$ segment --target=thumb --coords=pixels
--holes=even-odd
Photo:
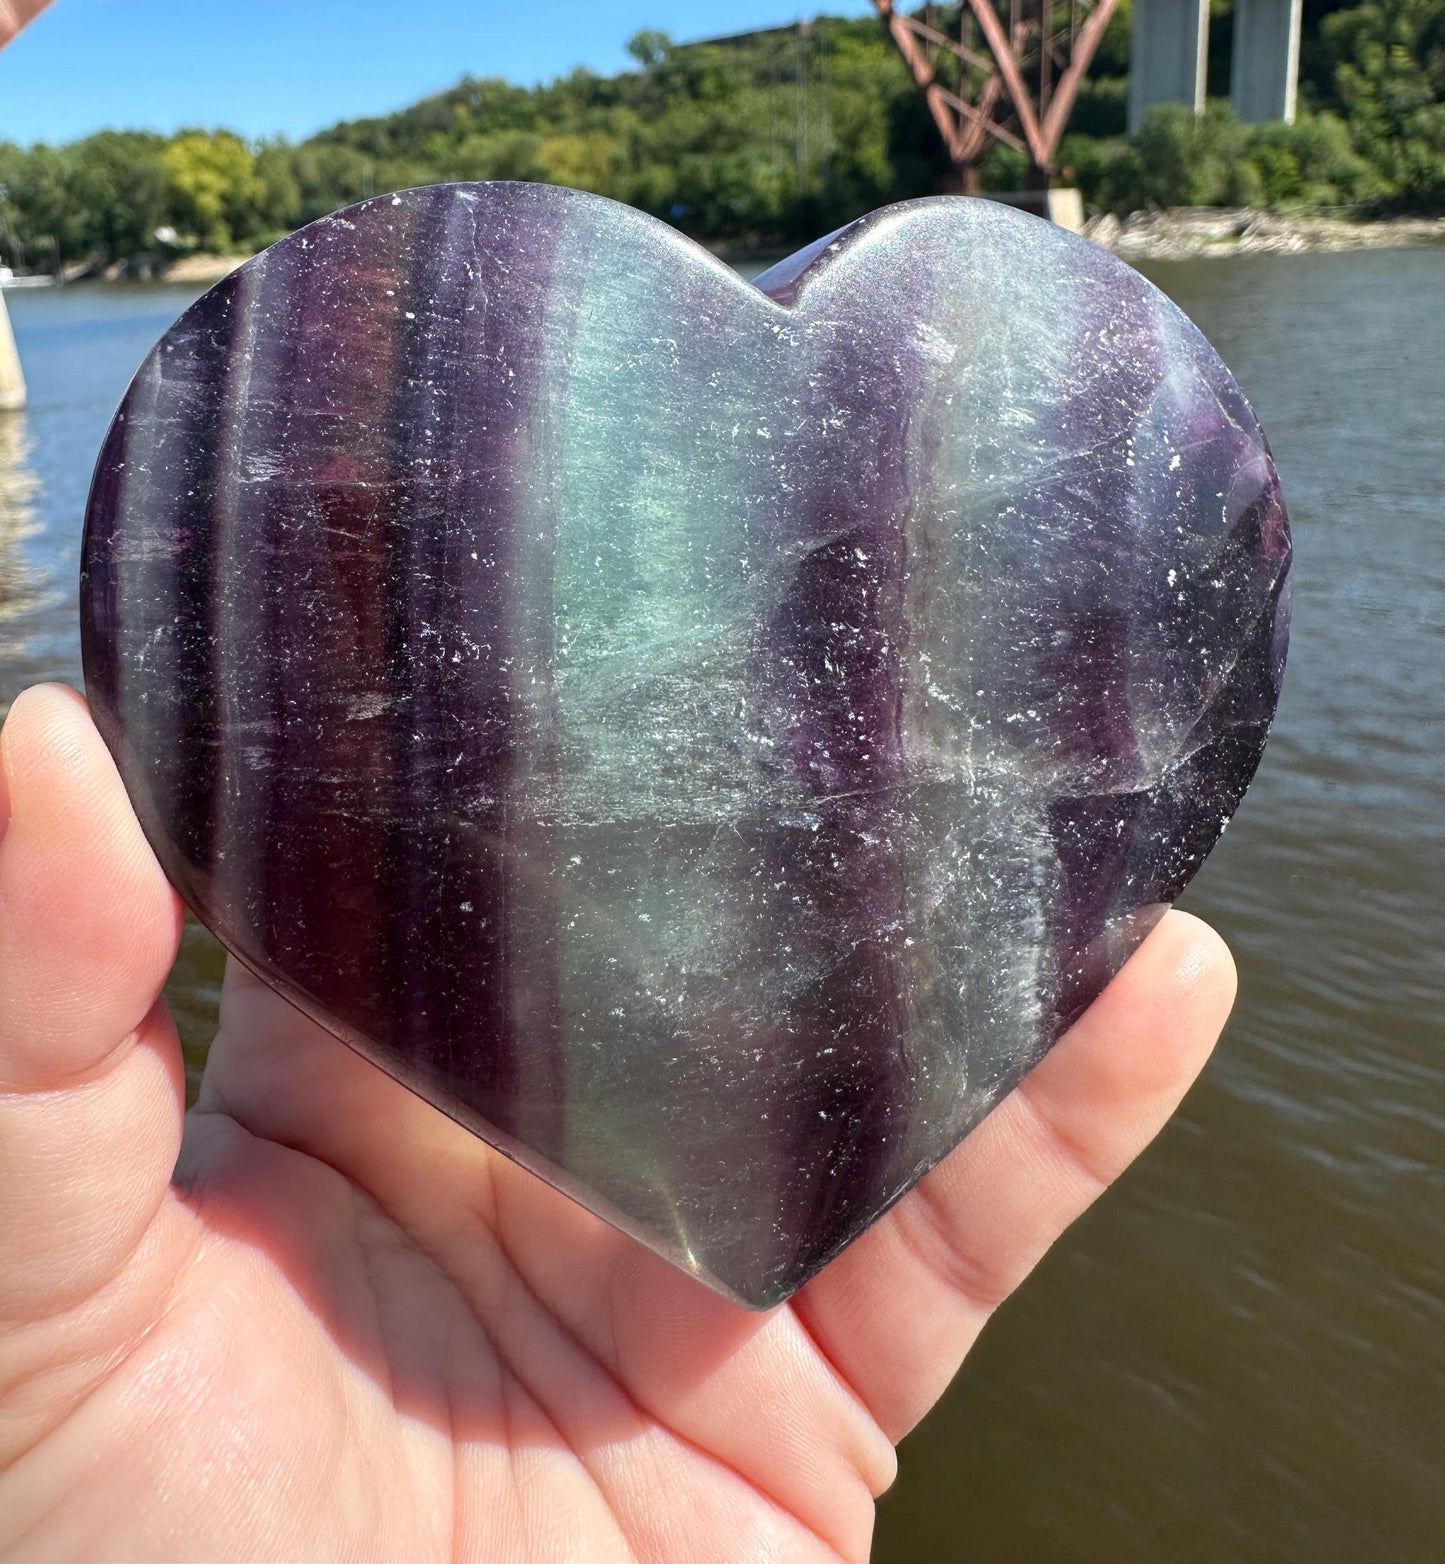
[[[34,688],[17,698],[0,734],[0,1328],[54,1315],[90,1296],[114,1277],[132,1256],[163,1201],[178,1149],[184,1105],[183,1070],[174,1025],[158,997],[178,946],[182,912],[140,831],[110,757],[79,695],[54,686]]]

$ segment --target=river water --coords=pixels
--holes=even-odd
[[[1229,937],[1241,965],[1242,999],[1219,1054],[1170,1130],[997,1317],[944,1403],[903,1448],[899,1484],[882,1504],[876,1558],[887,1563],[965,1559],[983,1564],[1434,1564],[1445,1557],[1445,1048],[1445,497],[1445,251],[1222,259],[1154,266],[1149,274],[1201,324],[1250,395],[1274,446],[1297,537],[1294,639],[1279,721],[1261,772],[1234,824],[1185,900]],[[27,415],[0,418],[0,712],[23,685],[43,677],[79,682],[74,605],[80,522],[94,452],[131,372],[193,293],[163,288],[71,289],[8,295],[33,398]],[[213,1017],[220,962],[206,935],[190,932],[171,989],[195,1070]]]

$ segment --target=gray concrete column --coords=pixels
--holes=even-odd
[[[1185,103],[1197,114],[1204,110],[1208,31],[1208,0],[1135,0],[1131,34],[1128,127],[1131,136],[1139,129],[1148,110],[1157,104]]]
[[[26,401],[26,387],[21,370],[18,353],[10,325],[3,294],[0,292],[0,412],[22,408]]]
[[[1254,123],[1276,120],[1294,122],[1300,46],[1302,0],[1235,0],[1230,91],[1235,115],[1241,122]]]

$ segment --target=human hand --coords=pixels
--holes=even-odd
[[[49,4],[51,0],[0,0],[0,48],[10,41],[21,29]]]
[[[893,1445],[938,1398],[989,1316],[1069,1224],[1157,1133],[1208,1056],[1233,999],[1233,966],[1220,940],[1188,915],[1170,913],[1096,1003],[1020,1088],[902,1202],[786,1305],[760,1316],[727,1304],[456,1127],[232,964],[198,1106],[187,1116],[176,1029],[158,996],[180,939],[181,909],[143,839],[106,750],[74,693],[43,687],[20,697],[0,735],[0,1555],[28,1558],[792,1559],[867,1556],[876,1497],[894,1475]]]

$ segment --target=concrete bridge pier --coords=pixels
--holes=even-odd
[[[1200,114],[1205,103],[1209,0],[1135,0],[1131,38],[1128,127],[1131,136],[1139,130],[1149,109],[1160,103],[1180,103]],[[1303,0],[1235,0],[1230,95],[1236,117],[1245,124],[1295,120]]]
[[[1295,117],[1301,26],[1302,0],[1235,0],[1230,93],[1235,115],[1241,122],[1260,123],[1277,120],[1292,123]]]
[[[26,402],[26,388],[20,365],[18,353],[5,304],[4,295],[0,292],[0,412],[23,408]]]
[[[1208,0],[1136,0],[1132,21],[1127,129],[1132,136],[1139,130],[1149,109],[1161,103],[1184,103],[1197,114],[1203,111],[1205,98],[1208,31]]]

